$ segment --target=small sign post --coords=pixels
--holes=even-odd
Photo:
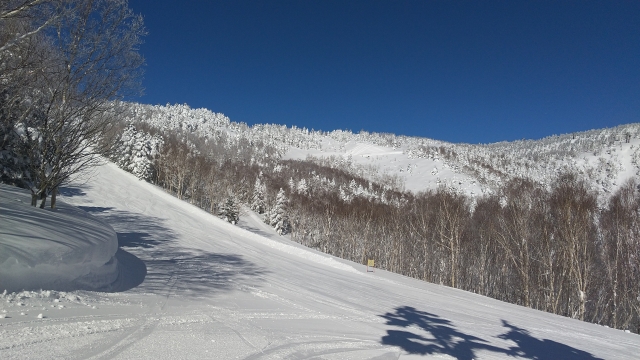
[[[371,272],[375,272],[374,264],[374,260],[372,259],[368,259],[367,266],[367,272],[370,272],[369,269],[371,266]]]

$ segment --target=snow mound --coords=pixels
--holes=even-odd
[[[118,248],[117,234],[111,227],[78,208],[59,202],[56,210],[42,209],[30,206],[30,194],[22,189],[0,184],[0,290],[13,291],[42,289],[61,290],[71,290],[80,289],[95,290],[110,284],[116,280],[118,275],[117,261],[114,256]]]

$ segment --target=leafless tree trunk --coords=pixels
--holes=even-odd
[[[440,188],[436,194],[437,202],[437,207],[436,230],[438,236],[437,243],[448,253],[449,273],[449,286],[456,288],[459,269],[459,263],[462,239],[466,224],[470,215],[468,203],[465,197],[461,195],[449,192]]]
[[[640,323],[638,316],[638,306],[640,302],[640,260],[638,256],[640,252],[640,197],[637,192],[637,184],[633,178],[624,184],[611,198],[607,207],[601,215],[601,226],[604,240],[603,261],[606,273],[607,295],[605,306],[609,326],[625,329],[633,325],[636,331]]]
[[[101,151],[98,139],[102,133],[111,123],[108,113],[111,101],[136,91],[139,87],[139,69],[144,59],[136,52],[144,31],[141,18],[133,14],[129,8],[126,0],[83,0],[35,1],[10,1],[3,4],[0,19],[3,23],[10,17],[18,17],[27,13],[35,15],[30,27],[19,36],[19,41],[5,42],[5,51],[18,51],[26,49],[37,41],[38,54],[46,54],[45,61],[32,71],[31,87],[37,95],[32,97],[32,102],[36,105],[30,123],[21,124],[26,133],[21,134],[22,146],[16,147],[28,159],[27,184],[35,197],[42,197],[44,207],[48,193],[98,162]],[[46,10],[52,7],[65,11]]]
[[[532,265],[534,258],[534,252],[538,247],[534,221],[537,217],[535,213],[538,209],[537,202],[541,195],[532,182],[522,179],[513,179],[505,186],[502,194],[505,204],[499,221],[500,231],[496,239],[521,279],[519,284],[521,304],[527,307],[531,307]]]
[[[568,265],[568,281],[572,291],[569,295],[567,306],[567,315],[584,320],[586,313],[586,303],[592,280],[592,270],[595,263],[596,249],[596,228],[594,222],[594,217],[597,210],[597,203],[596,196],[589,191],[585,183],[578,180],[575,174],[566,174],[561,176],[555,185],[551,197],[552,213],[555,221],[554,226],[556,230],[556,239],[564,245],[563,260]]]

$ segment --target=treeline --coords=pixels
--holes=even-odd
[[[408,276],[473,292],[511,303],[612,327],[640,332],[640,196],[635,182],[631,179],[613,195],[604,209],[599,209],[596,194],[574,174],[564,174],[554,181],[551,189],[545,189],[528,180],[515,179],[507,183],[495,194],[473,200],[463,195],[443,189],[409,197],[403,206],[393,206],[361,200],[345,203],[331,196],[320,199],[294,195],[291,202],[293,238],[304,245],[360,263],[373,258],[381,268]]]
[[[339,199],[349,201],[357,196],[386,203],[399,203],[404,195],[385,185],[379,185],[352,175],[343,170],[318,165],[311,162],[291,160],[283,161],[278,159],[277,149],[260,141],[246,142],[221,138],[204,140],[193,135],[172,131],[167,133],[144,124],[138,124],[134,127],[118,123],[115,127],[121,133],[115,137],[112,133],[103,140],[115,143],[105,155],[121,167],[142,179],[155,183],[176,196],[215,214],[219,213],[222,206],[230,200],[238,206],[242,204],[253,205],[256,195],[264,200],[263,214],[277,203],[277,195],[281,188],[288,194],[299,194],[319,198],[342,194]],[[260,194],[255,194],[258,185]]]

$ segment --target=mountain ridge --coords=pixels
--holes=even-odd
[[[399,176],[404,184],[399,189],[417,192],[445,186],[475,197],[490,192],[513,177],[527,178],[547,186],[559,171],[574,172],[584,176],[603,197],[614,192],[625,179],[638,174],[640,154],[640,123],[623,124],[612,128],[596,129],[561,135],[553,135],[537,140],[520,140],[483,144],[452,143],[433,139],[384,133],[354,132],[343,130],[324,131],[273,124],[257,124],[250,126],[204,108],[192,109],[187,105],[149,105],[133,103],[120,103],[118,111],[124,124],[154,128],[156,133],[176,132],[185,137],[198,137],[209,143],[224,140],[232,144],[244,144],[247,148],[262,143],[252,155],[250,162],[263,163],[265,155],[278,159],[313,160],[336,167],[353,167],[350,172],[373,181],[385,176]],[[262,147],[271,149],[261,154]]]

